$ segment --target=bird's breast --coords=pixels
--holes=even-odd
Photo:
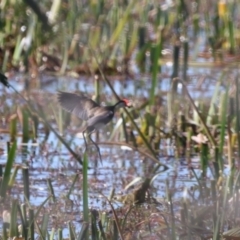
[[[109,111],[96,111],[93,117],[91,118],[87,121],[88,127],[89,129],[92,128],[96,130],[98,130],[102,128],[112,120],[114,113],[115,112],[111,111],[107,110]]]

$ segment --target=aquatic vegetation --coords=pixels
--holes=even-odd
[[[0,5],[1,10],[0,58],[2,65],[0,77],[0,205],[3,219],[1,237],[5,239],[16,237],[26,239],[136,239],[239,239],[239,175],[238,166],[240,150],[239,69],[239,49],[237,14],[239,7],[238,2],[212,1],[179,1],[161,4],[157,1],[102,1],[58,1],[37,3],[16,1],[3,1]],[[84,151],[84,139],[76,137],[84,123],[79,119],[69,115],[58,106],[56,94],[59,90],[83,93],[98,103],[109,105],[123,98],[129,98],[133,104],[132,110],[121,109],[104,129],[93,134],[92,139],[101,149],[102,163],[98,162],[100,156],[92,144],[88,146],[88,152]]]

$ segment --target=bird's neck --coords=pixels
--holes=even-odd
[[[114,112],[120,108],[124,107],[123,106],[123,102],[121,101],[118,102],[114,105],[110,106],[106,106],[106,107],[109,111],[113,111]]]
[[[113,107],[114,107],[114,110],[116,110],[125,106],[124,102],[122,101],[117,102]]]

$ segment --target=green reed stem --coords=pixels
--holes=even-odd
[[[69,236],[69,240],[75,240],[75,235],[74,230],[72,226],[71,222],[68,222],[68,226]],[[87,237],[86,239],[88,239]]]
[[[238,157],[240,157],[240,109],[239,102],[240,90],[240,86],[239,88],[240,83],[238,82],[240,82],[239,75],[235,78],[236,93],[235,97],[236,101],[236,105],[235,103],[236,109],[235,108],[236,116],[236,130],[238,146]]]
[[[230,50],[230,51],[233,55],[235,50],[235,46],[234,31],[234,23],[232,17],[229,17],[228,24],[229,34]]]
[[[85,151],[83,158],[83,190],[83,218],[84,222],[89,223],[89,215],[88,198],[88,157],[86,152]]]
[[[98,234],[98,229],[97,222],[98,214],[99,214],[97,210],[93,209],[92,211],[91,209],[91,233],[92,239],[96,239],[97,240],[99,239]]]
[[[4,55],[4,57],[2,65],[2,70],[1,68],[2,72],[6,72],[7,70],[7,64],[9,60],[10,51],[7,49],[6,48]]]
[[[29,239],[28,238],[28,221],[26,211],[27,211],[26,208],[26,204],[21,204],[21,208],[19,204],[18,203],[18,210],[20,217],[22,225],[22,234],[25,240]]]
[[[183,60],[183,80],[186,81],[187,79],[188,62],[189,54],[189,45],[188,40],[185,40],[183,44],[183,52],[184,50],[183,55],[184,53]]]
[[[63,49],[63,60],[62,65],[60,70],[60,74],[64,74],[66,70],[68,61],[68,47],[69,47],[68,45],[67,32],[65,24],[62,28],[63,28],[63,42],[64,40]]]
[[[17,116],[15,115],[16,116],[12,116],[10,122],[9,126],[11,142],[15,141],[15,140],[17,136]]]
[[[72,195],[72,192],[74,189],[75,184],[79,177],[79,174],[78,173],[75,175],[70,188],[66,196],[69,200],[71,193]]]
[[[173,207],[172,196],[172,194],[169,188],[169,183],[170,182],[166,181],[166,192],[167,202],[169,203],[171,218],[171,237],[169,236],[171,239],[172,240],[176,240],[176,228],[175,219]]]
[[[12,201],[12,203],[10,215],[10,225],[9,236],[13,238],[13,237],[17,237],[18,235],[18,227],[17,222],[18,218],[17,220],[18,204],[18,199],[17,201],[16,199]]]
[[[58,240],[63,240],[63,232],[61,228],[59,228],[58,231]]]
[[[0,192],[0,197],[4,199],[6,195],[10,178],[10,176],[12,168],[15,158],[17,148],[17,144],[16,141],[15,141],[10,149],[10,150],[8,154],[7,162],[5,168],[3,178],[1,183]]]
[[[29,202],[30,198],[30,192],[29,188],[30,184],[29,177],[29,169],[28,167],[24,167],[22,170],[23,179],[24,191],[24,195],[25,197]]]
[[[49,237],[49,240],[54,240],[55,238],[54,239],[55,235],[55,229],[53,227]]]
[[[83,222],[82,225],[81,230],[77,239],[78,240],[87,239],[88,235],[88,230],[89,224],[85,222]],[[94,239],[93,237],[92,239]]]
[[[179,67],[179,63],[180,49],[180,45],[177,41],[177,43],[175,43],[173,51],[173,68],[172,79],[173,79],[178,77]],[[173,91],[176,92],[177,88],[177,82],[175,82],[177,81],[173,82]]]
[[[220,138],[219,153],[219,157],[218,161],[220,169],[223,170],[223,157],[222,159],[224,145],[225,141],[225,136],[227,120],[227,115],[228,99],[229,99],[228,92],[229,87],[227,86],[226,92],[222,95],[221,108],[220,107],[221,111],[220,113],[221,121],[221,133]]]
[[[206,172],[208,165],[208,155],[209,153],[208,144],[201,144],[201,158],[200,156],[201,162],[201,168],[203,177],[206,177]]]
[[[48,234],[48,230],[49,218],[50,217],[49,214],[48,215],[47,213],[43,215],[41,226],[41,232],[43,239],[48,239],[46,238]]]
[[[106,237],[106,236],[103,226],[102,221],[100,220],[98,221],[98,225],[100,232],[100,237],[104,240],[108,239]]]
[[[157,89],[158,80],[157,78],[159,70],[159,65],[158,60],[161,53],[161,42],[160,42],[156,44],[155,44],[151,47],[151,51],[152,67],[152,80],[150,94],[150,105],[154,105],[155,99],[155,93]]]
[[[34,211],[31,207],[29,210],[29,232],[28,237],[29,235],[30,239],[34,239]]]
[[[55,203],[56,201],[55,193],[54,192],[54,188],[53,188],[51,179],[47,179],[47,181],[48,189],[51,195],[52,202]]]

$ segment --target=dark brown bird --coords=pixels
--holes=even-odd
[[[101,128],[110,122],[112,119],[116,110],[122,107],[130,107],[132,106],[130,101],[126,99],[122,99],[112,106],[101,106],[94,101],[82,95],[75,94],[75,93],[64,92],[58,91],[58,101],[63,109],[76,115],[81,119],[86,121],[87,125],[82,131],[85,144],[87,149],[86,140],[84,134],[87,133],[91,141],[96,147],[99,153],[100,158],[101,160],[101,156],[99,148],[96,144],[91,137],[91,133]]]

